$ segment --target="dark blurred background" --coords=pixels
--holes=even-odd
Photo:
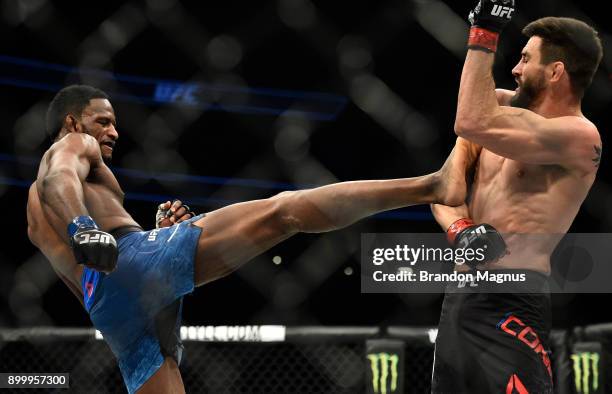
[[[43,119],[49,101],[60,87],[77,82],[92,84],[109,92],[116,112],[120,137],[113,164],[127,196],[126,209],[146,228],[152,228],[157,204],[168,198],[181,198],[201,213],[235,202],[271,196],[283,190],[350,180],[419,176],[437,170],[454,144],[453,124],[468,27],[465,18],[474,1],[405,0],[401,1],[333,1],[283,0],[267,2],[224,1],[180,3],[174,0],[148,0],[95,6],[68,2],[4,0],[0,2],[0,121],[0,205],[5,215],[0,252],[0,327],[91,325],[80,304],[57,277],[41,254],[28,242],[25,210],[28,186],[35,177],[38,160],[48,146]],[[441,232],[425,205],[376,216],[338,232],[321,235],[298,235],[262,255],[231,276],[198,289],[185,300],[184,324],[390,325],[437,325],[442,295],[422,295],[361,294],[359,272],[360,233],[371,232]],[[515,89],[511,71],[525,42],[519,30],[531,20],[545,16],[572,16],[590,23],[600,32],[604,45],[605,59],[584,101],[584,114],[598,125],[605,147],[598,179],[570,231],[575,232],[612,232],[612,181],[606,153],[612,97],[612,27],[604,2],[568,0],[519,2],[519,12],[503,35],[494,72],[498,87]],[[612,302],[610,294],[598,295],[554,295],[554,327],[610,321],[611,315],[594,306]]]

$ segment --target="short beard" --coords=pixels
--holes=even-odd
[[[543,77],[543,75],[539,75],[534,81],[530,81],[526,80],[520,88],[519,92],[512,97],[510,102],[510,106],[519,108],[528,109],[532,108],[544,89],[545,89],[545,83]]]

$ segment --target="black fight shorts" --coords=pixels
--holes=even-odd
[[[530,285],[529,289],[538,288],[537,292],[521,294],[515,283],[508,285],[488,282],[458,283],[447,286],[441,314],[435,348],[434,365],[432,380],[432,393],[491,393],[542,394],[553,393],[551,361],[548,343],[549,339],[551,315],[550,295],[547,284],[547,277],[537,272],[524,270],[496,270],[491,273],[524,274]],[[509,293],[501,293],[504,285]]]

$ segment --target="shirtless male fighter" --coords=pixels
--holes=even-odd
[[[433,213],[452,241],[457,234],[476,223],[489,223],[502,233],[508,253],[498,261],[474,267],[461,266],[458,270],[487,269],[497,272],[524,273],[531,284],[545,289],[546,277],[551,271],[550,256],[562,234],[567,232],[594,181],[601,156],[601,141],[597,128],[581,112],[581,101],[585,90],[590,84],[602,57],[602,46],[597,34],[589,25],[575,19],[551,17],[539,19],[527,25],[522,31],[529,39],[522,51],[520,60],[512,71],[518,85],[515,91],[495,90],[492,69],[499,34],[515,12],[513,0],[481,0],[470,15],[471,28],[468,43],[468,51],[461,78],[455,127],[456,134],[481,148],[476,164],[475,175],[467,204],[456,208],[432,205]],[[482,283],[448,285],[443,303],[436,346],[431,393],[553,393],[552,373],[548,351],[551,306],[548,292],[525,294],[501,294]]]
[[[82,301],[95,327],[101,332],[117,358],[124,381],[130,393],[185,392],[177,364],[180,359],[181,347],[176,332],[180,324],[182,298],[196,287],[223,277],[266,250],[299,232],[324,232],[345,227],[360,219],[379,212],[415,204],[439,203],[452,206],[460,205],[466,198],[465,168],[467,161],[467,141],[460,139],[442,169],[432,174],[410,179],[344,182],[306,190],[284,192],[270,198],[231,205],[168,227],[144,231],[123,208],[123,191],[106,163],[110,161],[118,135],[114,110],[105,93],[92,87],[80,85],[67,87],[59,92],[49,106],[47,127],[55,142],[42,157],[36,182],[30,187],[27,212],[29,238],[45,255],[63,281]],[[156,321],[161,313],[171,316],[172,324],[162,330]]]

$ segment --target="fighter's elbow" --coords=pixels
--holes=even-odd
[[[455,121],[454,128],[455,134],[460,137],[462,137],[469,140],[469,137],[473,136],[478,130],[482,130],[481,122],[475,119],[466,117],[457,117]]]
[[[465,128],[463,124],[457,121],[456,120],[453,129],[455,133],[458,137],[462,137],[465,138]]]

